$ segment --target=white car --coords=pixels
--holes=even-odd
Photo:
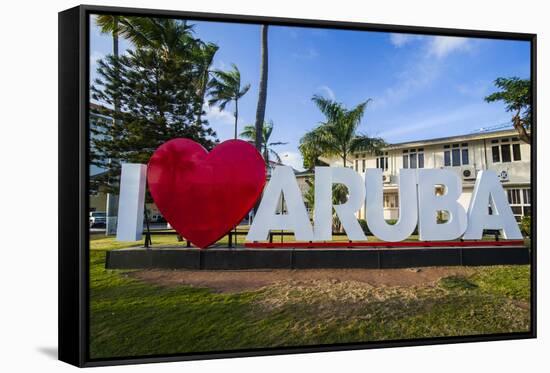
[[[90,228],[103,227],[107,226],[106,225],[106,214],[105,212],[101,212],[93,211],[95,212],[90,212],[89,217],[89,224]]]

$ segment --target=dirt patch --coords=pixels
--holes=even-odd
[[[209,288],[219,292],[235,292],[252,291],[270,285],[278,283],[291,283],[295,285],[308,286],[320,281],[326,281],[336,284],[340,282],[351,282],[367,284],[373,287],[404,287],[432,285],[443,277],[452,276],[468,276],[474,273],[474,269],[466,267],[428,267],[415,269],[342,269],[275,270],[235,271],[204,271],[176,270],[147,270],[131,272],[129,276],[145,281],[165,286],[173,286],[184,285]]]

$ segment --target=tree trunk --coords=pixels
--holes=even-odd
[[[267,93],[268,65],[268,25],[264,23],[261,27],[261,58],[260,73],[259,90],[255,124],[256,133],[255,136],[255,145],[257,150],[261,152],[262,146],[262,131],[264,122],[266,105]]]
[[[205,102],[206,94],[206,87],[208,80],[208,70],[206,70],[205,75],[204,77],[203,75],[203,81],[201,85],[199,94],[200,96],[200,106],[198,110],[197,117],[196,126],[200,125],[202,120],[202,115],[203,107]]]
[[[518,131],[519,139],[528,144],[532,143],[531,142],[531,136],[527,131],[527,130],[523,124],[520,116],[519,112],[512,118],[514,128]]]
[[[117,59],[117,63],[118,63],[119,51],[119,42],[118,23],[118,19],[119,18],[115,17],[114,22],[114,29],[112,34],[113,38],[113,56]],[[115,99],[114,105],[114,109],[115,113],[118,112],[119,106],[119,101]],[[118,77],[118,68],[117,70],[117,79]]]
[[[107,195],[106,206],[106,224],[105,235],[109,235],[116,234],[116,223],[115,219],[118,214],[118,198],[116,193],[109,192]],[[119,49],[118,20],[115,16],[114,23],[114,30],[112,34],[113,40],[113,54],[118,64]],[[114,111],[113,120],[113,126],[118,114],[120,105],[119,104],[119,100],[115,99],[113,106]],[[107,183],[110,188],[111,185],[111,175]],[[110,158],[108,161],[110,167],[112,161]],[[118,68],[116,72],[118,79]]]
[[[235,122],[234,135],[234,139],[237,139],[237,135],[238,117],[238,99],[235,99]]]

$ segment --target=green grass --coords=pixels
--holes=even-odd
[[[529,266],[513,266],[475,267],[471,276],[453,276],[444,278],[432,286],[416,287],[372,287],[350,282],[333,283],[321,282],[308,286],[292,284],[276,284],[259,290],[240,293],[216,293],[209,290],[184,286],[165,287],[140,281],[128,276],[128,271],[105,270],[105,252],[110,249],[141,245],[141,242],[119,243],[110,238],[94,237],[91,243],[90,261],[91,331],[91,357],[95,358],[210,351],[384,340],[529,331]],[[178,244],[174,236],[158,236],[153,238],[154,243],[165,245]]]

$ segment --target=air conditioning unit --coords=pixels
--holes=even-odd
[[[501,182],[504,182],[509,181],[509,175],[507,170],[502,170],[498,175],[499,178]]]
[[[391,181],[391,174],[388,172],[383,172],[383,183],[386,184],[390,183]]]
[[[465,180],[475,180],[476,178],[476,171],[474,166],[464,166],[461,171],[462,179]]]

